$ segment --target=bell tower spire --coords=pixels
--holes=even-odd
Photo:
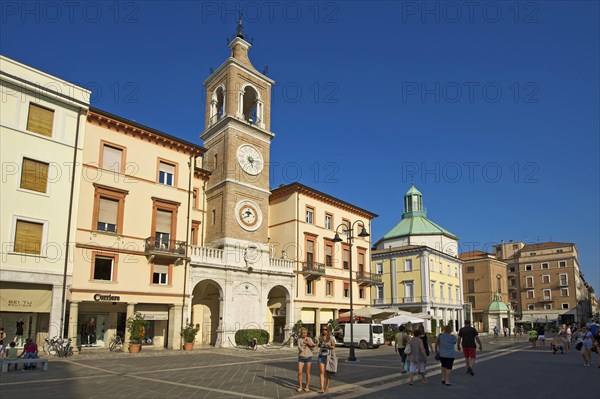
[[[270,143],[274,135],[270,130],[270,100],[273,80],[256,70],[247,55],[251,45],[246,39],[241,12],[237,22],[236,35],[227,43],[232,53],[204,82],[207,102],[206,106],[205,129],[200,136],[207,150],[204,155],[206,167],[212,172],[206,191],[209,220],[206,227],[206,244],[224,248],[247,242],[268,248],[268,207],[270,191],[269,180]]]

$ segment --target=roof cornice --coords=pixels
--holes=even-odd
[[[191,143],[155,129],[151,128],[95,108],[90,108],[88,115],[88,122],[134,137],[151,142],[158,145],[183,153],[198,156],[202,155],[206,150],[204,147]]]
[[[357,214],[358,216],[366,218],[370,220],[377,217],[378,215],[362,208],[356,206],[332,196],[297,182],[271,190],[270,200],[277,199],[296,192],[316,199],[347,211]]]

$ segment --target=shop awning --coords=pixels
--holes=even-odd
[[[45,313],[50,313],[52,301],[52,290],[51,286],[39,285],[25,283],[3,282],[0,285],[0,311],[5,312],[22,312]]]

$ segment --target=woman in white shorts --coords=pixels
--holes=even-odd
[[[577,342],[582,342],[581,352],[584,362],[584,367],[589,367],[591,360],[591,351],[593,344],[593,337],[592,333],[588,330],[586,326],[582,326],[578,333],[578,337],[579,337]]]
[[[411,353],[407,356],[410,363],[409,385],[413,385],[413,379],[415,374],[418,373],[420,374],[422,383],[427,383],[425,378],[426,366],[426,357],[427,357],[424,346],[423,341],[421,338],[422,330],[415,330],[414,335],[408,342],[406,346],[411,346]]]

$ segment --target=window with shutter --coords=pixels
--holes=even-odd
[[[312,265],[314,261],[314,242],[310,240],[307,240],[306,245],[306,261],[308,266],[312,266]]]
[[[325,265],[331,267],[332,265],[332,256],[333,248],[331,244],[326,244],[325,247]]]
[[[99,201],[99,206],[97,226],[97,230],[111,232],[116,233],[117,231],[118,209],[119,205],[119,201],[107,198],[101,197]]]
[[[123,149],[108,145],[103,145],[102,152],[102,169],[112,170],[116,172],[122,172],[123,153]]]
[[[40,106],[32,103],[30,103],[26,130],[43,135],[48,137],[52,136],[54,113],[54,111]]]
[[[14,252],[33,254],[41,254],[43,231],[43,223],[39,223],[22,220],[17,220],[16,224],[14,246]]]
[[[158,182],[166,185],[173,186],[174,184],[175,165],[160,161],[159,164],[159,177]]]
[[[48,170],[49,164],[31,159],[23,158],[20,188],[37,192],[46,193],[47,191]]]
[[[153,278],[152,283],[155,284],[163,285],[167,285],[168,283],[169,266],[167,265],[156,265],[156,263],[153,267]]]
[[[155,231],[156,247],[160,249],[168,249],[170,240],[172,221],[172,217],[173,213],[169,211],[157,210],[156,213],[156,224]]]
[[[343,268],[347,270],[348,268],[349,270],[349,250],[347,249],[343,249]]]
[[[125,199],[128,191],[101,185],[94,183],[95,190],[94,199],[94,214],[92,220],[92,229],[102,232],[116,233],[123,234],[123,218]]]

